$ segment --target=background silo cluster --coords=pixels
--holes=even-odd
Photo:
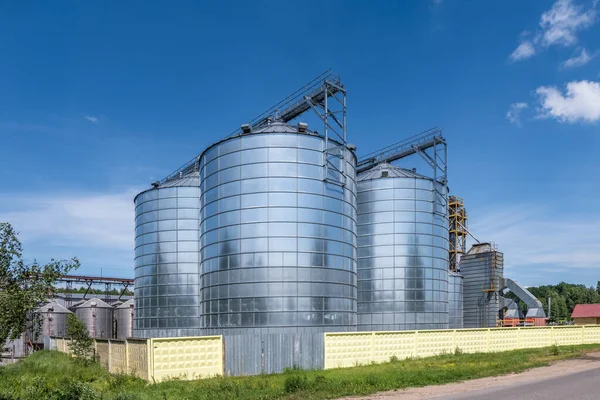
[[[135,319],[133,335],[148,337],[205,335],[210,334],[309,334],[327,331],[441,329],[459,325],[461,286],[459,275],[449,276],[449,243],[447,187],[443,182],[384,162],[378,162],[356,177],[357,161],[352,146],[339,143],[307,130],[305,123],[294,126],[275,120],[253,130],[249,125],[244,132],[227,138],[209,147],[182,171],[160,182],[136,197]],[[332,180],[326,169],[330,162],[341,172]],[[332,156],[331,148],[339,150]]]

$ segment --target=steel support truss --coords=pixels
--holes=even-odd
[[[306,102],[323,122],[325,143],[323,154],[324,180],[331,183],[342,186],[346,186],[345,158],[347,143],[347,137],[346,122],[347,118],[346,91],[338,82],[334,82],[326,79],[318,92],[303,98]]]

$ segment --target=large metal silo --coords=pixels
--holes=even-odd
[[[450,271],[449,274],[448,294],[449,298],[449,329],[458,329],[463,328],[463,277],[458,273]]]
[[[75,314],[86,326],[91,337],[100,338],[113,338],[113,307],[98,298],[92,298],[83,303],[76,308]]]
[[[155,183],[153,188],[138,194],[135,199],[136,230],[135,247],[135,311],[134,328],[135,336],[148,337],[193,336],[200,335],[199,280],[199,212],[200,190],[198,169],[193,169],[159,183]]]
[[[293,126],[278,122],[273,122],[263,128],[226,139],[208,148],[200,157],[201,181],[201,298],[204,332],[208,334],[283,333],[301,333],[354,330],[356,325],[356,193],[355,173],[356,157],[350,150],[338,144],[339,153],[333,157],[326,149],[326,139],[305,129],[306,125]],[[325,154],[329,154],[329,159],[345,175],[326,181]]]
[[[129,300],[114,308],[115,332],[115,337],[118,339],[124,339],[128,338],[133,337],[134,304],[134,300]]]
[[[39,320],[34,318],[34,325],[39,321],[40,325],[39,329],[40,335],[36,335],[39,339],[43,340],[43,336],[54,336],[63,337],[67,336],[67,316],[73,313],[56,302],[50,302],[39,308],[34,311],[34,315],[38,316]],[[37,327],[34,327],[34,331],[36,331]]]
[[[449,327],[448,302],[448,223],[445,186],[413,171],[382,163],[362,173],[357,177],[358,201],[358,330],[369,330],[445,329]]]

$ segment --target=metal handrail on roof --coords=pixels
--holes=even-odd
[[[397,160],[427,149],[444,140],[441,128],[434,127],[404,140],[368,154],[359,159],[357,165],[357,173],[365,171],[380,163],[387,162],[392,162]]]
[[[339,92],[342,86],[339,74],[334,74],[328,69],[306,84],[253,119],[249,122],[253,129],[258,129],[267,126],[271,120],[276,120],[284,122],[288,122],[307,111],[311,108],[305,99],[306,98],[312,99],[313,103],[319,104],[323,102],[325,95],[329,96]],[[199,170],[200,155],[198,155],[191,160],[187,162],[163,179],[155,184],[157,186],[163,185],[168,182],[185,176]],[[228,138],[243,134],[239,127],[226,137]],[[334,85],[328,86],[329,90],[324,90],[325,82],[333,83]]]

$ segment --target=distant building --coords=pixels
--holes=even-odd
[[[600,324],[600,304],[576,304],[571,316],[573,320],[575,325],[579,325]]]

